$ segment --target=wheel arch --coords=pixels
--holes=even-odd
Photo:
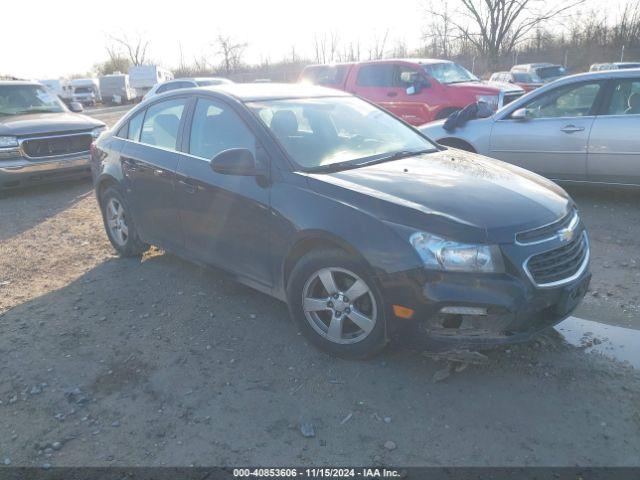
[[[362,261],[371,269],[371,265],[367,261],[363,255],[352,245],[341,238],[326,231],[314,230],[307,230],[309,231],[300,232],[294,240],[288,250],[281,267],[281,288],[285,291],[291,273],[296,264],[303,256],[312,251],[324,248],[330,249],[332,248],[341,250],[352,256],[357,258]]]
[[[438,140],[436,142],[442,145],[467,151],[474,153],[477,153],[477,149],[468,141],[460,138],[454,137],[445,137]]]
[[[95,187],[96,195],[99,200],[106,189],[112,186],[118,187],[120,183],[116,178],[111,175],[107,174],[103,174],[97,181]]]

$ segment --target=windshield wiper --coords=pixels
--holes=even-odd
[[[356,161],[352,160],[348,161],[314,167],[311,171],[313,173],[327,173],[336,172],[342,170],[351,169],[400,159],[425,153],[433,153],[436,149],[423,149],[419,150],[402,150],[394,152],[390,154],[376,155],[364,161]]]
[[[34,113],[58,113],[62,112],[60,110],[56,110],[41,108],[32,108],[34,109],[30,109],[19,111],[15,113],[16,115]]]
[[[432,153],[436,150],[432,149],[422,149],[420,150],[402,150],[394,152],[390,154],[363,162],[355,164],[356,167],[364,166],[379,163],[396,160],[408,157],[426,153]]]

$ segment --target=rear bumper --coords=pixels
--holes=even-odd
[[[19,158],[7,160],[0,160],[0,190],[5,190],[24,187],[37,184],[70,179],[77,178],[87,177],[91,175],[89,156],[88,152],[78,155],[72,155],[44,160],[30,160],[23,158]]]
[[[560,322],[572,313],[586,294],[591,276],[587,266],[577,278],[561,286],[552,288],[538,288],[528,279],[506,274],[469,274],[426,271],[419,269],[393,274],[381,279],[385,298],[389,305],[400,305],[414,310],[413,318],[404,320],[394,319],[402,325],[402,330],[410,333],[412,340],[423,339],[457,347],[472,347],[479,348],[526,341],[536,333]],[[445,307],[471,307],[487,313],[466,315],[440,312]]]

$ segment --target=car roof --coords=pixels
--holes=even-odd
[[[192,91],[195,92],[206,90],[223,93],[243,102],[295,98],[331,97],[340,96],[349,96],[349,94],[335,89],[313,85],[292,83],[232,83],[212,86],[201,87]]]
[[[4,86],[5,85],[26,85],[43,86],[40,82],[24,80],[0,80],[0,85]]]
[[[549,85],[558,85],[562,83],[571,83],[578,81],[593,79],[609,79],[633,77],[638,77],[640,74],[640,68],[631,68],[633,69],[610,70],[598,71],[581,73],[567,76],[550,83]]]
[[[537,63],[521,64],[515,65],[511,68],[513,69],[522,68],[533,68],[552,67],[557,66],[561,67],[563,65],[541,62],[543,63]]]

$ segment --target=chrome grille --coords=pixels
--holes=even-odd
[[[90,145],[93,139],[91,133],[83,133],[79,134],[65,135],[23,139],[21,142],[22,149],[26,156],[32,158],[36,158],[62,156],[71,154],[89,152]]]
[[[567,228],[575,229],[579,221],[579,218],[575,209],[561,219],[542,227],[518,233],[516,236],[517,243],[524,244],[531,244],[540,243],[552,239],[557,235],[559,230]]]
[[[589,247],[586,232],[582,231],[581,234],[577,235],[574,239],[561,247],[532,256],[525,264],[525,268],[533,281],[539,286],[550,286],[569,281],[575,277],[579,276],[587,263],[589,255]]]

